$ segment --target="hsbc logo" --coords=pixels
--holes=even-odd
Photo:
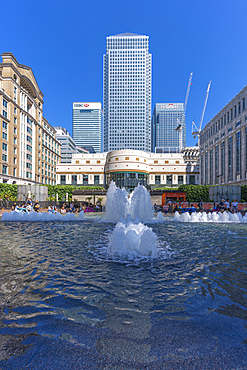
[[[89,107],[89,104],[79,103],[74,103],[74,107]]]

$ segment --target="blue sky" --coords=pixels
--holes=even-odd
[[[89,1],[51,1],[43,0],[42,2],[10,0],[2,6],[1,23],[2,36],[0,43],[0,52],[12,52],[20,63],[30,66],[44,95],[44,115],[52,126],[60,125],[67,128],[72,134],[72,101],[99,101],[103,103],[103,56],[106,46],[106,36],[126,32],[150,35],[150,50],[153,59],[152,80],[152,110],[155,103],[170,102],[184,102],[187,85],[190,72],[194,73],[186,114],[187,134],[187,145],[194,145],[196,141],[191,134],[191,120],[199,123],[208,82],[212,80],[211,88],[204,120],[203,126],[215,116],[247,83],[247,71],[246,24],[247,0],[209,0],[205,1],[199,0],[161,0]]]

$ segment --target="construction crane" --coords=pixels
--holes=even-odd
[[[193,119],[192,124],[192,134],[195,139],[196,135],[198,138],[198,149],[200,146],[200,133],[202,128],[202,124],[204,117],[205,112],[208,98],[211,85],[211,81],[210,81],[207,87],[206,96],[204,102],[203,109],[200,122],[199,124],[199,128],[198,129]]]
[[[183,131],[185,120],[185,114],[188,101],[189,96],[190,88],[192,84],[191,82],[192,80],[193,72],[191,72],[190,75],[188,84],[186,94],[184,106],[184,110],[182,115],[182,119],[181,120],[177,119],[177,125],[175,129],[175,130],[179,132],[179,152],[181,152],[183,147]]]

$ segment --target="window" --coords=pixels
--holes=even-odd
[[[115,161],[118,161],[119,159],[120,158],[115,158]]]
[[[13,163],[16,164],[17,164],[17,158],[15,156],[13,159]]]
[[[27,145],[27,150],[31,152],[32,152],[32,147],[29,145]]]
[[[168,185],[172,185],[172,175],[167,175],[166,178],[166,182]]]
[[[179,185],[183,184],[183,175],[178,175],[178,183]]]
[[[136,161],[139,161],[139,158],[136,158]]]
[[[7,163],[7,155],[6,154],[2,154],[2,161],[6,161]]]
[[[237,106],[235,104],[234,109],[234,119],[237,115]]]
[[[224,140],[221,144],[221,183],[224,183],[225,175],[225,142]]]
[[[7,123],[3,121],[2,123],[2,127],[7,130]]]
[[[31,170],[32,170],[32,164],[27,162],[26,165],[27,168]]]
[[[165,161],[165,164],[169,164],[169,161]]]
[[[215,184],[218,184],[219,177],[218,176],[218,167],[219,153],[219,149],[218,144],[215,148]]]
[[[14,154],[17,154],[17,149],[18,148],[14,147]]]
[[[209,164],[209,170],[210,168],[209,175],[209,183],[212,184],[213,182],[213,151],[214,150],[210,149],[210,153]]]
[[[208,184],[208,152],[206,152],[205,155],[205,184]]]
[[[77,175],[72,175],[72,185],[77,185]]]
[[[95,185],[99,184],[99,175],[94,175],[94,184],[97,184]]]
[[[79,161],[76,161],[76,164],[79,164]]]
[[[241,102],[239,100],[238,105],[238,114],[242,113],[241,112]]]
[[[16,175],[17,169],[15,168],[13,168],[13,176],[16,177]]]
[[[176,164],[179,164],[179,161],[175,161]]]
[[[7,140],[7,133],[3,132],[2,133],[2,138],[5,140]]]
[[[228,181],[232,181],[233,177],[232,172],[233,168],[232,167],[232,137],[229,137],[228,140]]]
[[[86,184],[87,186],[88,182],[88,175],[83,175],[83,184],[85,185]]]
[[[2,173],[5,175],[7,175],[7,165],[2,165]]]
[[[18,128],[14,127],[14,134],[17,135],[17,129]]]
[[[3,107],[7,108],[7,100],[6,102],[3,98]]]
[[[98,164],[100,164],[102,162],[98,160],[97,163]]]
[[[240,130],[238,133],[237,131],[236,138],[236,173],[239,174],[241,173],[241,135]]]
[[[191,185],[195,185],[195,175],[189,175],[189,184]]]
[[[158,164],[158,161],[154,161],[154,164]]]
[[[7,144],[3,143],[2,144],[2,149],[6,151],[7,151]]]
[[[3,110],[3,114],[2,114],[6,119],[7,117],[7,112]]]
[[[242,100],[242,109],[244,112],[245,108],[245,96]]]
[[[90,161],[86,161],[86,164],[90,164]]]
[[[129,157],[125,157],[125,160],[129,160]]]
[[[161,176],[159,175],[155,175],[155,184],[160,184],[160,180]]]

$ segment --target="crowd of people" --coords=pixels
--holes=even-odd
[[[201,201],[198,203],[196,209],[194,205],[195,204],[190,203],[188,207],[184,208],[183,209],[181,201],[177,202],[176,202],[172,200],[167,201],[163,206],[158,206],[155,202],[154,207],[154,211],[157,212],[162,211],[160,212],[167,213],[174,213],[177,211],[188,212],[203,211],[204,209],[203,202],[202,198]],[[223,211],[235,213],[238,211],[238,203],[237,199],[234,199],[231,203],[228,198],[227,200],[223,199],[218,204],[214,204],[213,210],[211,211],[216,212],[225,212]]]
[[[230,203],[229,199],[225,199],[227,200],[222,199],[216,206],[215,204],[213,211],[219,212],[223,212],[225,211],[235,213],[238,211],[238,204],[237,199],[235,199],[231,202]]]
[[[49,205],[47,209],[48,214],[49,213],[56,213],[58,212],[62,214],[71,213],[80,213],[81,211],[88,212],[95,212],[100,211],[100,207],[97,203],[93,208],[92,206],[88,206],[85,204],[81,205],[76,203],[73,204],[72,202],[68,205],[65,203],[61,206],[59,211],[56,205]],[[15,203],[14,203],[12,207],[12,211],[21,212],[39,212],[41,211],[41,207],[38,201],[33,202],[29,197],[26,202],[22,202],[21,204]]]

